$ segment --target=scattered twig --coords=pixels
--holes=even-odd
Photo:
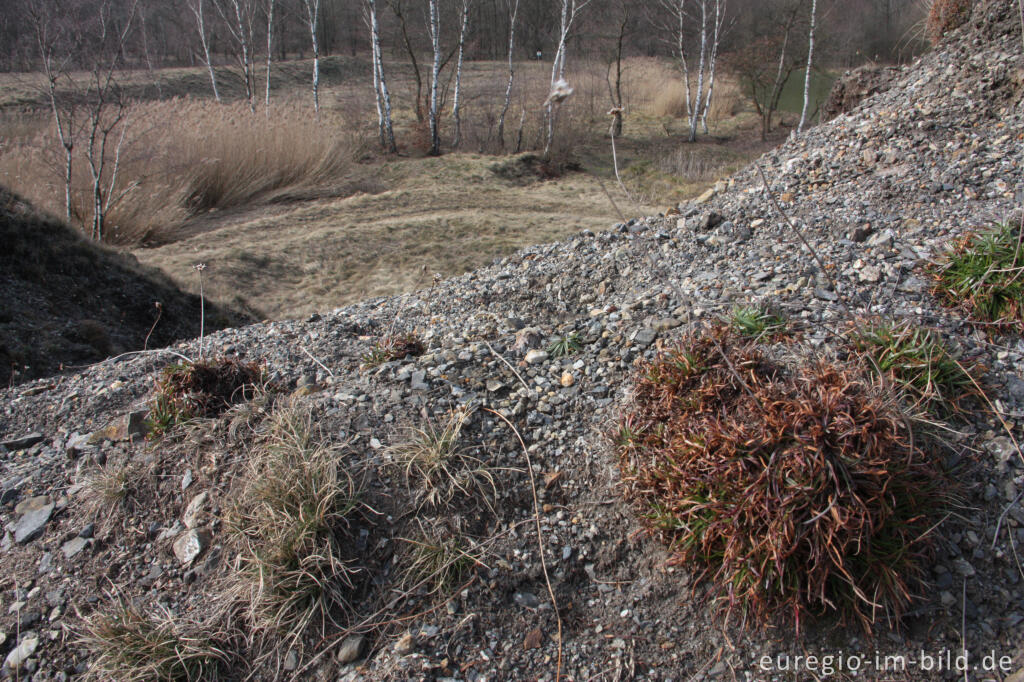
[[[527,470],[530,480],[536,526],[538,547],[543,574],[556,618],[558,631],[558,653],[556,673],[556,682],[561,679],[563,648],[563,639],[562,622],[558,605],[550,580],[544,555],[543,536],[540,518],[540,507],[536,489],[536,483],[532,467],[532,463],[529,453],[522,436],[510,420],[500,413],[490,408],[483,408],[487,411],[497,416],[510,427],[521,445],[527,465]],[[494,350],[492,346],[485,340],[484,342],[494,355],[498,357],[509,366],[526,389],[530,390],[528,385],[510,363]]]
[[[513,365],[494,349],[488,341],[484,340],[484,344],[488,347],[492,354],[502,361],[515,375],[527,390],[528,392],[532,393],[532,391],[527,383],[518,372]]]
[[[203,287],[203,276],[202,274],[206,267],[206,263],[198,263],[192,267],[199,273],[200,292],[201,312],[201,316],[199,357],[200,361],[203,359],[204,337],[205,313],[205,303]]]
[[[558,637],[558,652],[556,672],[556,682],[561,679],[563,648],[563,634],[562,623],[558,603],[551,584],[544,554],[543,535],[540,517],[540,507],[536,489],[536,483],[528,450],[519,432],[509,419],[500,413],[490,408],[483,408],[503,420],[512,430],[519,442],[527,462],[527,469],[531,484],[537,535],[537,541],[541,564],[548,592],[551,599],[554,612],[557,621]]]
[[[607,189],[600,177],[595,174],[590,174],[598,183],[603,192],[609,200],[620,219],[624,224],[627,220],[617,205],[615,201]]]
[[[615,107],[608,112],[608,115],[612,117],[612,122],[609,131],[611,142],[611,147],[615,176],[619,186],[627,198],[638,209],[637,203],[622,181],[619,170],[617,159],[615,132],[617,126],[621,127],[622,114],[624,109],[621,107]]]
[[[803,234],[781,207],[773,193],[762,169],[760,165],[755,162],[754,165],[757,170],[764,185],[765,191],[770,201],[777,211],[781,214],[785,221],[816,260],[823,274],[827,279],[833,291],[835,291],[837,296],[837,300],[846,313],[850,312],[843,298],[840,294],[835,282],[818,252],[809,242]]]
[[[335,377],[334,373],[326,366],[319,360],[314,356],[304,347],[300,347],[303,352],[318,365],[327,372],[332,379],[336,378]]]
[[[162,314],[163,307],[161,302],[157,301],[154,304],[158,314],[145,338],[144,342],[144,346],[143,350],[146,350],[148,346],[148,342],[157,324],[161,318]]]

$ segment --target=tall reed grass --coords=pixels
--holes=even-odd
[[[342,116],[326,113],[318,123],[305,103],[276,104],[268,118],[262,111],[252,114],[245,103],[219,104],[208,101],[176,98],[164,101],[135,103],[127,109],[118,170],[107,220],[107,240],[118,243],[137,243],[161,239],[161,233],[202,212],[241,206],[254,201],[268,200],[281,193],[311,188],[337,181],[350,170],[362,147],[357,131]],[[61,152],[50,123],[41,133],[21,120],[0,134],[0,181],[42,208],[58,215],[64,215],[64,202]],[[92,216],[91,182],[82,138],[76,146],[71,212],[73,220],[86,225]],[[112,142],[108,151],[108,170],[112,169],[116,150]],[[112,139],[116,140],[122,132],[119,126]]]

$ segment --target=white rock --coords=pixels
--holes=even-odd
[[[10,651],[5,660],[4,666],[10,670],[16,670],[20,668],[23,663],[35,653],[39,643],[39,637],[34,636],[26,636],[15,648]]]
[[[546,351],[534,349],[528,352],[525,357],[525,361],[529,364],[538,364],[546,361],[549,356]]]

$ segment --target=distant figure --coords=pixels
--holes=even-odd
[[[558,79],[554,84],[548,98],[544,101],[544,106],[550,106],[554,104],[559,104],[572,95],[574,91],[564,79]]]
[[[541,50],[537,50],[536,53],[536,60],[541,61],[543,57],[542,52]]]

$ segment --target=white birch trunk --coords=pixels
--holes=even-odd
[[[370,15],[372,47],[377,67],[377,75],[376,80],[379,86],[379,91],[383,108],[384,136],[386,140],[386,147],[390,153],[396,153],[397,149],[393,129],[390,96],[387,86],[383,65],[379,27],[376,10],[376,0],[367,0]]]
[[[252,68],[251,47],[248,35],[244,27],[241,6],[239,0],[232,0],[237,26],[237,37],[242,53],[242,64],[246,90],[246,95],[251,111],[255,112],[253,85]]]
[[[265,109],[265,114],[269,119],[270,113],[271,70],[272,63],[273,29],[273,20],[274,16],[275,0],[267,0],[267,30],[266,69]]]
[[[320,0],[304,0],[304,4],[307,16],[307,22],[310,32],[313,54],[313,67],[312,84],[315,114],[318,121],[320,117],[319,88],[319,56],[318,23]]]
[[[189,6],[196,20],[199,35],[204,54],[204,60],[207,66],[215,99],[219,103],[221,102],[214,70],[212,64],[208,40],[205,28],[203,9],[204,0],[190,0]]]
[[[441,56],[439,33],[439,20],[437,0],[429,0],[429,26],[433,56],[431,76],[431,85],[429,115],[429,123],[431,142],[430,155],[440,155],[440,145],[438,119],[438,83],[440,70]]]
[[[463,0],[462,5],[462,18],[459,37],[455,87],[453,101],[453,115],[454,123],[453,148],[457,148],[461,141],[461,113],[460,109],[461,103],[461,80],[464,55],[464,50],[465,38],[468,26],[469,12],[469,0]]]
[[[809,34],[809,40],[807,64],[806,64],[802,111],[800,120],[796,132],[801,133],[805,125],[809,103],[809,92],[813,58],[817,0],[812,0]]]
[[[700,0],[701,19],[700,48],[696,90],[693,109],[690,115],[689,126],[689,142],[695,142],[697,135],[697,128],[701,113],[703,101],[703,92],[707,54],[707,0]]]
[[[380,70],[376,48],[376,44],[371,45],[373,76],[373,82],[375,97],[375,101],[378,123],[378,137],[382,148],[385,147],[386,142],[382,99],[381,95],[380,74]]]
[[[515,27],[519,4],[519,0],[513,0],[513,6],[510,18],[510,23],[508,47],[508,78],[502,110],[498,122],[497,135],[500,148],[504,149],[505,145],[504,140],[504,130],[505,118],[509,109],[511,96],[515,73],[513,56],[514,54],[514,47]]]
[[[550,87],[553,92],[557,83],[564,79],[567,43],[567,39],[572,26],[579,13],[591,0],[587,0],[577,5],[577,0],[561,0],[559,40],[552,67]],[[550,102],[546,106],[546,139],[544,153],[548,155],[554,136],[554,129],[556,105]]]
[[[702,113],[702,125],[705,136],[709,133],[708,129],[707,120],[708,115],[711,105],[715,81],[718,50],[720,45],[722,29],[725,16],[724,13],[726,0],[715,0],[715,18],[713,39],[711,51],[709,67],[708,86],[705,102]]]

